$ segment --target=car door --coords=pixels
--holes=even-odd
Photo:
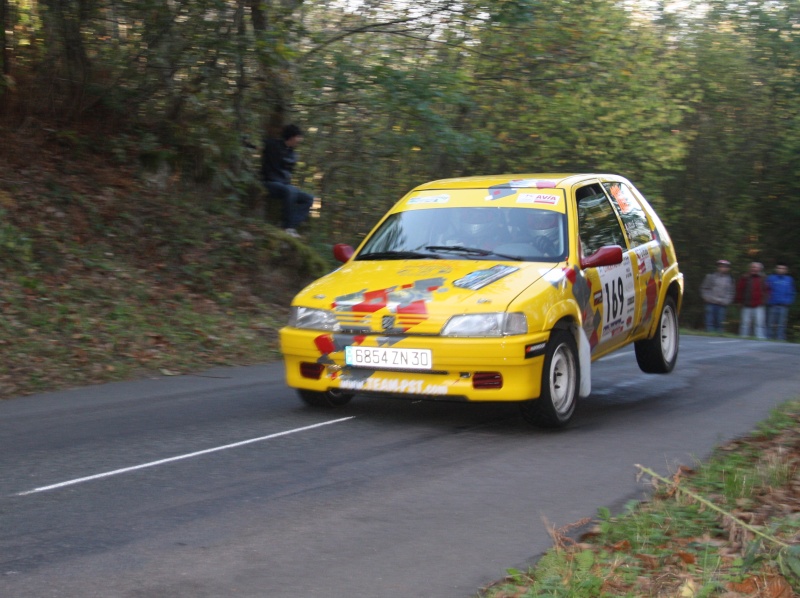
[[[655,313],[662,276],[660,255],[661,250],[657,236],[653,234],[654,227],[636,196],[627,182],[619,181],[604,181],[603,186],[623,225],[623,230],[631,249],[630,255],[635,281],[635,289],[636,307],[632,332],[634,336],[644,329],[649,330]]]
[[[589,309],[584,311],[584,329],[589,339],[592,355],[605,353],[625,344],[634,328],[637,302],[635,266],[637,262],[615,208],[599,181],[581,183],[574,191],[578,213],[578,233],[583,255],[589,257],[603,247],[617,245],[623,248],[623,258],[621,264],[588,268],[582,271],[589,289]]]

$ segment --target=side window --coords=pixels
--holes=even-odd
[[[590,256],[603,246],[612,245],[619,245],[626,250],[625,236],[610,201],[599,185],[593,184],[577,190],[576,195],[578,210],[578,221],[580,238],[584,255]]]
[[[638,200],[626,185],[617,182],[603,183],[603,185],[617,208],[632,246],[638,246],[647,243],[652,240],[651,228],[645,213]]]

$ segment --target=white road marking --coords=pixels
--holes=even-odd
[[[276,433],[265,436],[216,447],[133,466],[53,484],[18,493],[16,496],[24,496],[56,489],[89,481],[117,475],[189,458],[238,447],[279,437],[310,430],[320,427],[351,420],[355,416],[351,416]]]

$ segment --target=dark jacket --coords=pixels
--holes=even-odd
[[[291,182],[292,173],[296,164],[297,160],[295,152],[291,147],[287,146],[283,139],[268,139],[265,140],[262,155],[261,174],[263,182],[275,182],[289,185]]]
[[[762,306],[766,304],[769,293],[768,287],[765,278],[760,275],[755,275],[745,274],[737,281],[736,296],[736,302],[744,306],[749,308]]]

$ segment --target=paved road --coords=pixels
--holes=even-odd
[[[559,433],[529,429],[517,416],[515,406],[441,404],[358,398],[343,411],[319,412],[303,407],[283,383],[281,365],[214,370],[206,374],[93,387],[0,402],[0,597],[188,598],[232,596],[358,598],[467,597],[511,567],[521,567],[551,545],[543,520],[559,527],[593,515],[600,505],[615,509],[646,492],[633,467],[638,462],[662,472],[705,456],[719,442],[745,433],[775,405],[800,394],[800,345],[684,336],[677,371],[665,377],[640,374],[631,350],[595,363],[592,396],[583,402],[573,426]]]

